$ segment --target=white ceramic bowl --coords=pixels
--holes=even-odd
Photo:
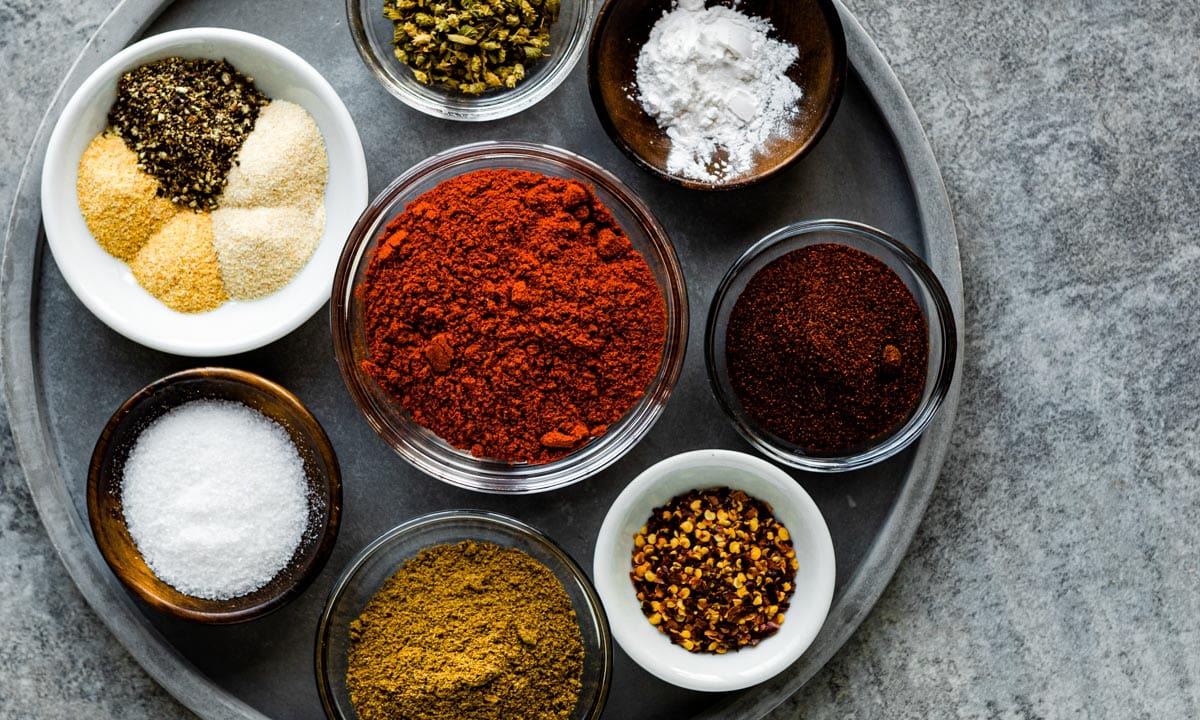
[[[782,470],[761,459],[741,453],[723,450],[699,450],[670,457],[645,470],[627,486],[614,502],[603,523],[597,539],[593,570],[594,582],[610,621],[612,634],[624,651],[644,669],[671,684],[698,691],[732,691],[759,684],[784,670],[803,654],[818,634],[831,607],[835,578],[835,561],[831,535],[818,507],[800,485]],[[720,486],[739,489],[771,506],[777,520],[789,530],[799,563],[791,605],[778,632],[754,646],[723,654],[691,653],[676,645],[645,618],[629,577],[634,534],[645,524],[653,509],[690,490]]]
[[[50,138],[43,169],[41,191],[43,220],[49,245],[58,266],[71,289],[91,312],[116,332],[143,345],[174,354],[205,357],[232,354],[260,347],[289,333],[313,315],[329,298],[334,272],[344,240],[369,199],[365,158],[353,120],[333,88],[314,68],[290,50],[257,35],[222,28],[192,28],[155,35],[127,47],[102,65],[82,84],[66,106]],[[256,301],[231,301],[208,313],[185,314],[172,311],[140,287],[126,264],[105,252],[91,235],[79,210],[76,188],[80,155],[104,127],[120,75],[143,64],[170,56],[229,60],[241,73],[252,77],[258,88],[270,98],[301,104],[314,119],[325,139],[329,168],[325,198],[326,222],[323,238],[308,263],[286,288]]]

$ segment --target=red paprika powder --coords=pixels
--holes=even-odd
[[[474,171],[443,182],[410,203],[386,228],[371,258],[361,286],[368,355],[362,366],[414,419],[453,446],[483,457],[518,463],[545,463],[566,455],[607,430],[637,402],[658,370],[665,336],[665,305],[651,270],[589,186],[580,182],[509,169]]]

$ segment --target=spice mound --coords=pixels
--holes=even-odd
[[[363,367],[416,421],[455,447],[475,455],[515,463],[544,463],[560,458],[602,434],[638,402],[659,368],[665,335],[665,305],[650,268],[588,185],[521,170],[479,170],[445,181],[413,201],[385,228],[360,286],[368,355]]]
[[[146,291],[177,312],[194,313],[211,311],[230,299],[253,300],[274,293],[289,283],[306,265],[324,233],[325,215],[323,199],[329,167],[323,140],[315,121],[302,107],[283,100],[270,101],[228,62],[171,57],[144,65],[122,75],[108,119],[111,126],[95,138],[80,159],[77,188],[80,210],[91,233],[106,252],[129,264],[137,281]]]
[[[703,182],[714,183],[738,178],[752,172],[757,157],[774,141],[787,137],[803,92],[785,73],[800,55],[797,47],[769,37],[774,31],[769,21],[720,4],[706,8],[703,0],[679,0],[656,22],[638,56],[636,67],[637,95],[645,112],[652,117],[670,138],[666,169],[671,173]]]
[[[754,274],[735,303],[728,322],[725,351],[731,386],[745,412],[763,429],[809,452],[835,454],[854,450],[882,438],[906,421],[918,404],[924,387],[929,349],[926,320],[910,290],[889,266],[864,252],[843,245],[824,243],[800,248],[778,258]]]
[[[489,90],[514,87],[525,78],[527,64],[535,62],[548,53],[550,29],[559,16],[560,0],[446,0],[442,3],[423,0],[384,0],[383,16],[393,22],[393,53],[399,61],[409,66],[414,78],[422,84],[442,86],[466,95],[479,95]]]
[[[561,583],[547,567],[520,550],[484,542],[466,541],[426,548],[407,561],[372,597],[359,617],[350,624],[347,684],[359,720],[509,720],[560,720],[571,717],[580,693],[584,654],[581,633],[571,602]]]
[[[108,115],[109,126],[137,153],[140,166],[160,181],[159,195],[185,207],[208,210],[213,208],[238,149],[254,126],[259,111],[268,101],[252,82],[226,61],[169,57],[141,66],[123,74],[118,81],[117,96]]]
[[[186,595],[224,601],[262,588],[287,566],[304,537],[310,508],[302,459],[286,431],[270,419],[246,405],[234,401],[195,400],[167,412],[141,432],[124,466],[121,491],[122,511],[130,535],[148,566],[159,578]]]
[[[798,563],[788,530],[776,520],[769,505],[739,490],[717,487],[685,493],[654,509],[646,523],[634,536],[631,578],[645,617],[674,643],[691,652],[721,654],[759,643],[779,629],[792,596]]]

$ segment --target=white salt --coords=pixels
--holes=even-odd
[[[127,527],[144,560],[156,576],[185,594],[205,599],[228,599],[252,592],[267,584],[287,566],[305,534],[309,508],[303,462],[285,429],[247,405],[231,401],[197,400],[177,407],[151,423],[140,435],[124,466],[122,504]]]

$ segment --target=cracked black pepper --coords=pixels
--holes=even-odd
[[[252,79],[241,74],[227,61],[168,57],[136,68],[122,75],[118,81],[117,95],[108,115],[109,125],[137,155],[139,167],[159,181],[158,195],[182,206],[203,210],[215,209],[229,171],[242,144],[253,128],[260,109],[269,101],[255,86]]]

